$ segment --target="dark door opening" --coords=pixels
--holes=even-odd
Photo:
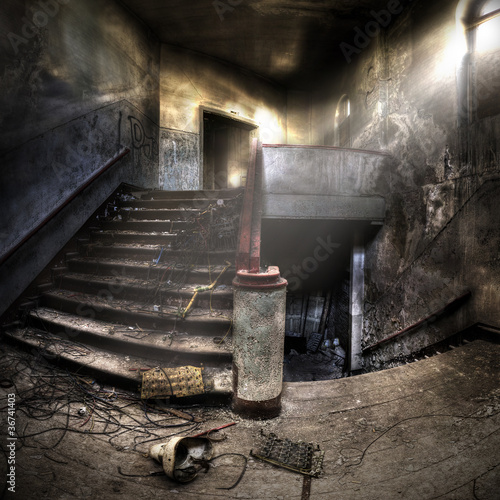
[[[284,381],[309,381],[342,378],[349,370],[351,319],[350,310],[351,282],[352,224],[339,221],[309,220],[284,220],[264,219],[262,225],[262,258],[264,264],[278,265],[282,276],[288,280],[284,370]]]
[[[250,145],[257,127],[252,124],[208,111],[203,111],[203,189],[220,189],[244,187],[246,183],[246,175],[250,151]]]

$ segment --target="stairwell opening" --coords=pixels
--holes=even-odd
[[[279,266],[282,276],[288,280],[285,350],[283,369],[284,380],[291,382],[336,379],[351,373],[352,327],[352,283],[353,225],[342,221],[288,220],[264,219],[262,225],[262,259],[264,264],[271,263]]]

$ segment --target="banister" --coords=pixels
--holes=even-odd
[[[373,155],[388,156],[392,156],[391,153],[385,151],[367,150],[363,149],[349,148],[334,146],[311,145],[291,144],[262,144],[262,148],[273,149],[282,149],[280,148],[311,150],[309,149],[323,150],[340,151],[360,153]]]
[[[410,331],[416,329],[432,319],[433,318],[442,314],[452,306],[461,301],[467,298],[471,295],[471,291],[467,291],[459,296],[455,298],[440,309],[411,325],[367,347],[362,350],[363,353],[369,352],[382,344],[392,340],[397,337]]]
[[[0,259],[0,266],[4,264],[12,255],[43,227],[66,207],[72,201],[88,187],[98,178],[124,157],[130,153],[130,148],[125,148],[120,154],[111,160],[102,168],[92,175],[89,179],[53,210],[34,228],[26,234],[20,242],[19,242],[5,254]]]
[[[251,147],[250,155],[247,174],[247,181],[244,196],[240,222],[238,246],[236,265],[237,271],[244,270],[255,272],[259,272],[260,266],[260,242],[261,220],[261,161],[262,157],[261,150],[262,146],[259,144],[257,139],[253,139]]]

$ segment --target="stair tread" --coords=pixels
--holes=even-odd
[[[98,258],[90,256],[88,257],[79,255],[79,256],[68,260],[67,263],[78,262],[93,264],[104,264],[122,266],[138,267],[146,269],[151,268],[151,269],[166,270],[170,267],[168,263],[161,263],[153,265],[151,263],[141,260],[122,258],[114,258],[106,257]],[[201,265],[197,265],[191,268],[190,272],[197,273],[206,273],[210,272],[217,275],[226,266],[221,264],[215,264],[211,266]],[[231,268],[228,271],[229,274],[231,272]],[[232,272],[234,273],[234,267]]]
[[[177,201],[178,200],[192,201],[193,199],[200,200],[211,200],[221,198],[227,199],[236,197],[243,192],[243,188],[226,188],[228,189],[210,190],[205,190],[201,191],[197,190],[175,191],[150,191],[141,195],[142,199],[156,199]]]
[[[144,280],[151,280],[152,283],[157,283],[161,280],[165,280],[166,274],[171,275],[172,263],[167,261],[156,264],[150,261],[138,260],[122,258],[122,259],[104,257],[99,259],[92,257],[78,257],[67,261],[69,272],[85,274],[92,276],[118,276],[131,277]],[[184,278],[185,282],[194,284],[205,283],[211,283],[221,272],[226,266],[222,264],[186,266],[176,264],[173,274],[179,275],[188,269]],[[235,272],[235,267],[231,266],[220,278],[220,284],[230,284],[234,278]]]
[[[187,353],[193,353],[193,349],[197,349],[196,353],[201,355],[228,354],[232,353],[232,338],[230,334],[223,338],[182,334],[177,332],[169,332],[160,330],[144,329],[138,327],[112,323],[83,317],[49,308],[40,307],[35,310],[30,311],[30,316],[53,325],[62,329],[61,332],[68,332],[75,341],[78,337],[78,332],[104,339],[136,345],[152,347],[161,351],[173,351]]]
[[[162,219],[158,218],[148,219],[137,219],[123,220],[123,218],[116,217],[109,220],[103,220],[102,223],[104,227],[109,226],[113,226],[117,224],[121,225],[126,226],[149,225],[153,224],[158,225],[169,224],[177,226],[184,225],[189,222],[185,220],[171,219]]]
[[[92,231],[92,235],[103,235],[107,236],[116,235],[121,235],[121,234],[133,236],[142,237],[145,235],[157,236],[158,235],[166,236],[166,235],[174,237],[179,233],[174,232],[164,231],[160,231],[140,232],[132,230],[120,229],[102,229],[100,230],[96,230]]]
[[[164,282],[160,284],[158,280],[147,280],[122,276],[101,276],[83,273],[69,272],[63,275],[63,279],[66,278],[77,281],[97,284],[101,283],[103,287],[114,287],[124,286],[144,289],[146,291],[156,290],[160,288],[163,293],[167,292],[175,294],[179,293],[182,295],[192,295],[200,287],[206,287],[211,283],[188,284],[190,283],[183,284],[179,287],[174,286]],[[211,290],[212,294],[218,296],[232,296],[233,290],[232,285],[220,285]],[[210,292],[206,290],[199,293],[207,293]],[[214,273],[213,280],[218,276]],[[170,269],[166,265],[165,270]]]
[[[162,208],[134,207],[121,206],[120,211],[141,212],[146,212],[150,211],[155,212],[163,212],[167,213],[174,212],[182,212],[195,214],[200,212],[202,209],[194,208],[190,208],[183,206],[176,208],[166,207]]]
[[[159,318],[167,316],[177,318],[181,321],[189,323],[199,322],[210,323],[223,323],[231,321],[232,313],[232,309],[208,309],[196,308],[182,320],[178,315],[179,309],[177,306],[163,306],[162,311],[154,310],[158,306],[154,304],[147,304],[132,300],[123,300],[110,298],[112,294],[105,294],[101,297],[96,295],[62,289],[43,292],[42,297],[51,297],[56,300],[63,299],[71,302],[75,304],[81,304],[97,310],[113,309],[118,312],[123,311]]]
[[[152,369],[158,366],[165,368],[174,368],[179,366],[166,362],[161,362],[136,356],[118,354],[96,347],[91,347],[55,336],[34,328],[24,328],[8,331],[4,333],[7,337],[21,343],[30,350],[43,348],[44,357],[49,361],[66,362],[83,374],[91,372],[93,376],[100,377],[106,380],[110,379],[132,387],[138,390],[141,384],[142,376],[141,369]],[[220,395],[230,395],[232,388],[232,375],[228,365],[220,368],[204,367],[204,378],[209,382],[205,394]]]
[[[175,249],[171,249],[161,245],[155,244],[133,243],[113,243],[109,244],[103,243],[91,243],[86,245],[82,245],[85,247],[99,247],[112,248],[135,249],[155,250],[159,251],[163,248],[164,251],[176,251]],[[211,256],[212,254],[219,255],[227,254],[236,251],[234,250],[211,250],[208,252]],[[207,253],[206,249],[202,249],[199,251],[193,253]]]

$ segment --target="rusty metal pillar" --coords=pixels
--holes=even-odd
[[[233,409],[243,417],[257,419],[273,418],[279,415],[281,410],[281,398],[283,379],[283,368],[286,304],[286,291],[287,281],[280,277],[279,267],[269,267],[266,272],[254,273],[244,270],[238,271],[234,281],[233,328]]]

